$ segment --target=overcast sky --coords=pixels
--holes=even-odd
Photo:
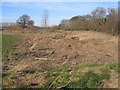
[[[84,1],[85,2],[79,2],[80,0],[78,1],[79,0],[74,0],[74,2],[68,2],[68,0],[64,0],[65,1],[67,2],[62,2],[63,0],[56,0],[56,3],[55,0],[44,0],[44,3],[43,1],[42,3],[43,0],[40,0],[41,2],[37,2],[39,0],[35,0],[33,1],[37,1],[35,2],[27,2],[28,0],[23,0],[26,1],[26,2],[24,2],[21,0],[5,0],[3,1],[2,2],[2,21],[5,22],[15,22],[20,16],[24,14],[28,14],[31,18],[31,19],[35,21],[35,25],[41,25],[41,20],[43,13],[43,12],[46,8],[48,11],[49,26],[50,25],[52,25],[59,24],[62,19],[69,19],[74,16],[79,15],[83,15],[88,14],[97,7],[104,7],[105,9],[110,8],[117,8],[118,6],[118,0],[108,0],[111,1],[115,1],[113,2],[93,2],[96,0],[92,0],[88,2]],[[97,0],[99,1],[101,0]],[[84,0],[81,0],[82,1]],[[19,1],[21,2],[18,2]]]

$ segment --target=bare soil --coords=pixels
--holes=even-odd
[[[101,33],[89,31],[80,31],[82,32],[77,31],[55,32],[44,32],[46,31],[39,33],[26,33],[21,34],[22,38],[22,40],[15,45],[14,48],[15,49],[24,51],[26,55],[24,59],[23,60],[25,59],[26,62],[26,59],[30,60],[30,59],[34,60],[34,62],[36,61],[35,58],[47,58],[49,62],[47,66],[55,66],[60,65],[67,59],[68,59],[67,63],[65,64],[70,65],[74,62],[75,64],[94,63],[100,63],[117,62],[118,60],[118,41],[117,37],[115,37]],[[21,59],[20,61],[22,61]]]
[[[14,56],[10,57],[5,60],[4,61],[4,70],[9,73],[11,72],[17,74],[14,76],[19,77],[17,80],[22,83],[23,81],[28,82],[32,85],[35,86],[39,83],[39,87],[40,85],[42,86],[45,82],[44,77],[45,79],[46,74],[44,73],[35,73],[37,74],[30,76],[20,72],[24,72],[28,70],[35,71],[39,70],[40,68],[47,67],[56,67],[65,65],[70,66],[72,65],[73,66],[92,63],[98,64],[113,63],[117,63],[118,61],[118,37],[105,34],[97,32],[89,31],[41,31],[39,32],[30,33],[24,32],[15,32],[14,34],[17,34],[21,36],[21,39],[17,43],[13,45],[12,49],[15,51],[17,51],[24,52],[24,56],[23,56],[19,58]],[[8,32],[10,33],[3,32],[3,34],[13,34],[13,33]],[[111,82],[108,86],[108,87],[112,87]],[[14,81],[14,83],[17,83],[17,81]],[[15,87],[17,86],[12,86]]]

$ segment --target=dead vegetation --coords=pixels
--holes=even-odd
[[[33,33],[35,32],[27,33],[23,32],[15,33],[21,36],[21,39],[16,43],[12,46],[12,49],[17,52],[19,51],[23,52],[24,55],[19,58],[18,58],[14,55],[10,57],[3,60],[4,64],[3,66],[3,70],[7,75],[8,73],[7,79],[4,78],[3,83],[4,87],[24,87],[38,87],[36,88],[41,87],[46,83],[47,83],[46,78],[50,76],[47,75],[49,75],[47,71],[40,71],[44,68],[56,68],[65,66],[69,67],[82,66],[80,65],[91,64],[99,64],[114,63],[118,63],[118,37],[92,31],[53,31],[55,32],[49,31],[39,31],[41,32]],[[113,73],[115,74],[114,77],[111,71],[112,76],[114,80],[108,86],[108,83],[105,84],[104,87],[113,87],[115,81],[116,84],[117,83],[116,78],[117,78],[117,74]],[[67,70],[70,72],[71,76],[73,75],[74,70]],[[71,77],[70,81],[71,80],[77,80],[79,79],[75,77],[73,78]],[[93,69],[91,69],[95,72],[97,72],[99,68]],[[82,68],[81,72],[87,72],[84,70],[88,70]],[[8,33],[4,32],[3,32],[3,34],[13,34],[9,32]],[[80,69],[76,70],[79,72]],[[24,81],[24,85],[22,84]],[[114,86],[114,87],[118,87],[116,86]]]

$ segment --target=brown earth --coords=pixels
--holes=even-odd
[[[18,34],[21,36],[21,40],[17,42],[17,43],[13,45],[12,49],[16,51],[24,52],[24,56],[21,58],[13,57],[5,60],[5,62],[4,62],[6,66],[5,69],[9,68],[8,72],[18,73],[18,77],[19,76],[21,71],[23,72],[27,70],[31,70],[35,71],[41,69],[39,68],[48,67],[56,67],[64,65],[70,66],[92,63],[104,64],[107,63],[117,63],[118,61],[118,39],[116,36],[112,36],[110,35],[97,32],[89,31],[40,31],[42,32],[32,33],[28,33],[24,32],[20,33],[21,32],[17,32],[14,34]],[[32,77],[23,75],[23,77],[19,77],[20,81],[23,79],[25,79],[27,83],[27,81],[32,81],[34,78],[34,82],[39,81],[41,81],[41,85],[45,83],[44,79],[45,77],[45,73],[44,75],[40,74],[36,74],[36,75]],[[36,84],[38,83],[32,83],[34,84],[32,85]],[[10,33],[5,33],[8,34],[12,34]],[[41,77],[43,78],[38,78]]]
[[[74,62],[77,66],[78,64],[91,63],[100,63],[117,62],[118,60],[118,41],[117,37],[115,37],[101,33],[89,31],[77,32],[79,31],[68,31],[64,32],[60,31],[62,32],[47,32],[35,33],[21,34],[22,38],[22,40],[15,45],[14,48],[16,50],[24,51],[26,56],[25,57],[23,61],[30,60],[31,58],[34,62],[37,61],[35,58],[45,58],[49,61],[48,65],[46,64],[48,63],[44,64],[48,66],[57,66],[62,64],[66,59],[69,60],[65,63],[68,65],[70,65]],[[41,66],[43,64],[42,62]],[[20,61],[22,61],[21,59]]]

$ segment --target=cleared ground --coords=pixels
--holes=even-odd
[[[52,88],[50,87],[59,88],[67,86],[65,87],[70,87],[71,82],[76,82],[82,79],[86,73],[94,76],[95,74],[102,75],[100,76],[95,76],[98,77],[100,81],[95,87],[118,87],[118,70],[117,72],[118,66],[117,67],[118,59],[118,37],[105,34],[97,32],[89,31],[61,31],[63,30],[57,31],[48,31],[44,30],[46,31],[34,32],[20,32],[10,33],[3,32],[3,35],[10,35],[19,36],[19,41],[18,39],[16,43],[12,44],[10,50],[7,52],[11,51],[11,54],[7,54],[8,55],[3,58],[3,64],[4,62],[3,69],[3,86],[6,87],[17,87],[15,88],[21,87],[25,88],[26,87],[33,87],[33,88],[37,87],[38,88],[43,87]],[[90,87],[96,83],[95,80],[90,80],[92,81],[87,81],[88,84],[84,83],[79,85]],[[105,77],[103,78],[101,80],[101,77]],[[79,86],[77,82],[76,84],[78,86]],[[92,74],[89,73],[92,72]],[[6,54],[6,50],[5,53]]]

